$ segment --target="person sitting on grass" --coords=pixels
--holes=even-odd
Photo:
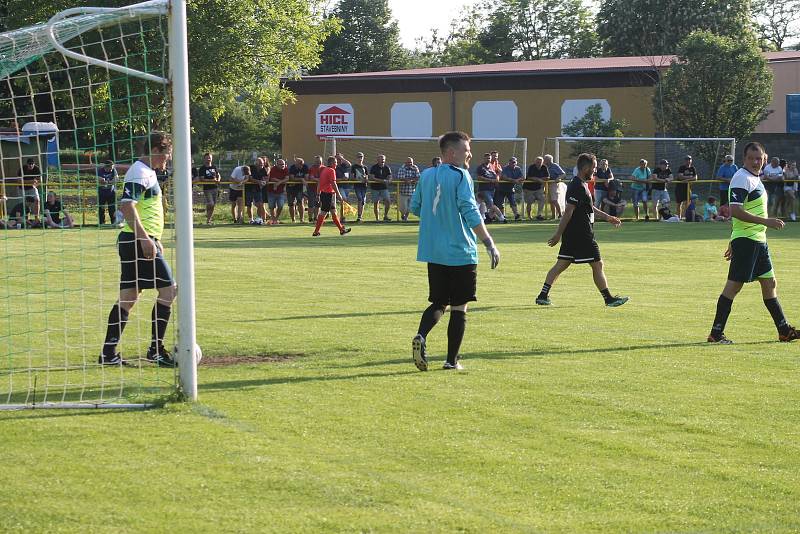
[[[479,211],[486,225],[498,221],[504,223],[508,223],[508,220],[501,209],[493,203],[489,201],[485,192],[479,191],[476,197]]]
[[[621,189],[617,184],[617,180],[611,180],[607,182],[607,192],[602,201],[602,205],[599,209],[603,210],[611,216],[622,217],[627,202],[622,198]]]
[[[54,192],[47,192],[46,201],[43,208],[46,228],[74,228],[74,222],[71,216],[64,210],[60,201],[58,201]],[[63,212],[63,218],[60,216]]]
[[[681,222],[681,219],[676,215],[672,213],[668,205],[663,205],[658,211],[659,219],[661,222],[676,223]]]
[[[718,214],[718,210],[716,204],[716,197],[710,196],[704,206],[704,221],[719,221],[720,222],[725,220]]]

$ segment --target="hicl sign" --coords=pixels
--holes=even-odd
[[[316,134],[319,136],[351,136],[355,134],[353,106],[349,104],[319,104],[316,109]]]

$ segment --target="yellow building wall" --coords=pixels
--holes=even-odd
[[[774,75],[773,90],[773,98],[769,108],[773,112],[763,121],[757,126],[756,133],[786,133],[786,115],[787,111],[786,106],[786,95],[800,93],[800,62],[795,61],[769,63]]]
[[[528,163],[543,150],[552,150],[552,142],[545,146],[545,138],[560,135],[562,105],[565,100],[582,99],[606,99],[610,105],[612,118],[626,120],[630,125],[627,135],[652,136],[656,130],[652,112],[652,87],[628,87],[624,88],[485,91],[455,91],[456,128],[472,134],[472,108],[477,101],[510,100],[516,102],[518,114],[518,137],[528,138]],[[283,106],[282,152],[287,158],[297,154],[309,161],[316,154],[322,155],[324,143],[318,140],[315,131],[316,109],[319,104],[350,103],[354,108],[355,136],[391,136],[391,106],[398,102],[430,102],[433,115],[433,135],[437,136],[450,129],[450,94],[446,92],[431,93],[336,94],[316,95],[297,95],[295,102]]]

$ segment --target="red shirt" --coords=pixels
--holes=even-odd
[[[275,182],[285,179],[288,176],[289,172],[288,168],[284,167],[283,169],[273,166],[269,172],[268,178],[269,182],[267,186],[267,191],[270,193],[280,194],[284,192],[286,184],[275,185]]]
[[[320,167],[320,175],[319,192],[331,193],[335,192],[334,186],[336,183],[336,174],[334,169],[329,167]]]
[[[320,171],[324,167],[316,164],[310,167],[308,174],[307,189],[310,192],[317,192],[317,182],[309,178],[315,178],[318,180],[320,176]]]

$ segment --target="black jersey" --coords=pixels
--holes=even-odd
[[[568,185],[566,195],[566,203],[575,206],[574,211],[568,223],[563,236],[565,240],[582,239],[593,239],[593,230],[592,226],[594,221],[592,197],[588,188],[587,184],[578,177],[574,177]]]

